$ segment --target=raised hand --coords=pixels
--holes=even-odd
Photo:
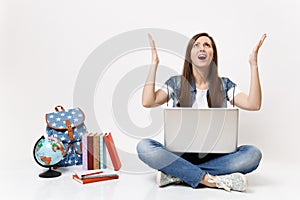
[[[151,35],[151,34],[148,33],[148,37],[152,52],[152,64],[156,64],[156,66],[159,62],[158,54],[156,48],[155,43]]]
[[[262,45],[266,37],[266,34],[263,34],[260,39],[259,41],[254,48],[251,54],[250,53],[249,62],[251,66],[256,66],[256,68],[258,64],[257,63],[257,57],[259,49]]]

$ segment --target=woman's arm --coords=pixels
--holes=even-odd
[[[150,34],[148,34],[148,36],[152,51],[152,61],[150,69],[147,78],[146,82],[143,89],[142,98],[142,103],[144,107],[152,107],[156,106],[161,105],[167,101],[167,95],[164,91],[160,90],[159,90],[155,92],[155,85],[156,73],[159,61],[159,60],[154,40]]]
[[[256,46],[254,48],[249,58],[250,67],[251,71],[250,86],[249,94],[248,95],[244,93],[239,93],[235,98],[235,104],[239,107],[246,110],[259,110],[261,106],[262,98],[261,86],[260,84],[258,68],[257,57],[259,49],[263,43],[266,37],[266,34],[263,34],[260,40]]]

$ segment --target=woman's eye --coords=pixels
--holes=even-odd
[[[196,43],[194,45],[195,48],[199,47],[199,45],[200,44]]]
[[[206,43],[205,44],[206,47],[210,47],[210,44]]]

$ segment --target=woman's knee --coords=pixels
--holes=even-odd
[[[241,147],[241,151],[244,151],[244,155],[245,173],[246,173],[250,172],[256,169],[259,165],[262,158],[262,154],[260,150],[256,147],[251,145],[245,145]]]
[[[248,157],[252,159],[250,160],[252,160],[259,164],[259,162],[260,162],[262,158],[262,154],[260,150],[260,148],[259,150],[256,146],[250,145],[244,145],[243,147],[247,153]]]
[[[138,142],[137,147],[136,147],[139,159],[141,160],[150,166],[155,166],[155,163],[159,162],[160,156],[161,151],[160,151],[163,146],[162,144],[154,140],[150,139],[142,139],[142,140]]]
[[[157,148],[160,148],[164,146],[160,143],[154,140],[146,138],[147,139],[143,139],[139,141],[136,147],[137,152],[139,156],[142,155],[149,155],[149,153],[155,152],[159,149]]]
[[[143,139],[139,141],[136,147],[137,152],[140,153],[147,151],[146,149],[148,148],[149,143],[149,139]]]

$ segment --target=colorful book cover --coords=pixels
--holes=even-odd
[[[118,175],[112,176],[107,176],[106,178],[106,176],[90,178],[80,178],[77,174],[73,174],[72,177],[73,179],[82,184],[85,184],[97,182],[109,180],[118,179],[119,177]]]
[[[112,162],[114,170],[119,170],[121,166],[121,162],[117,151],[115,145],[114,141],[112,137],[112,134],[110,133],[106,133],[104,136],[104,138],[105,144]]]
[[[88,152],[87,142],[87,138],[89,134],[90,133],[86,133],[82,135],[82,166],[83,170],[87,170],[88,168],[88,154],[87,156]]]
[[[105,157],[104,153],[105,155],[104,148],[104,135],[102,132],[100,135],[100,169],[105,169],[105,164],[104,155]]]
[[[93,145],[93,140],[95,133],[91,133],[93,134],[89,134],[87,138],[87,143],[88,151],[87,156],[88,154],[88,170],[90,170],[94,169],[93,161],[94,161]]]
[[[100,135],[101,134],[97,133],[93,136],[93,169],[100,169]]]

